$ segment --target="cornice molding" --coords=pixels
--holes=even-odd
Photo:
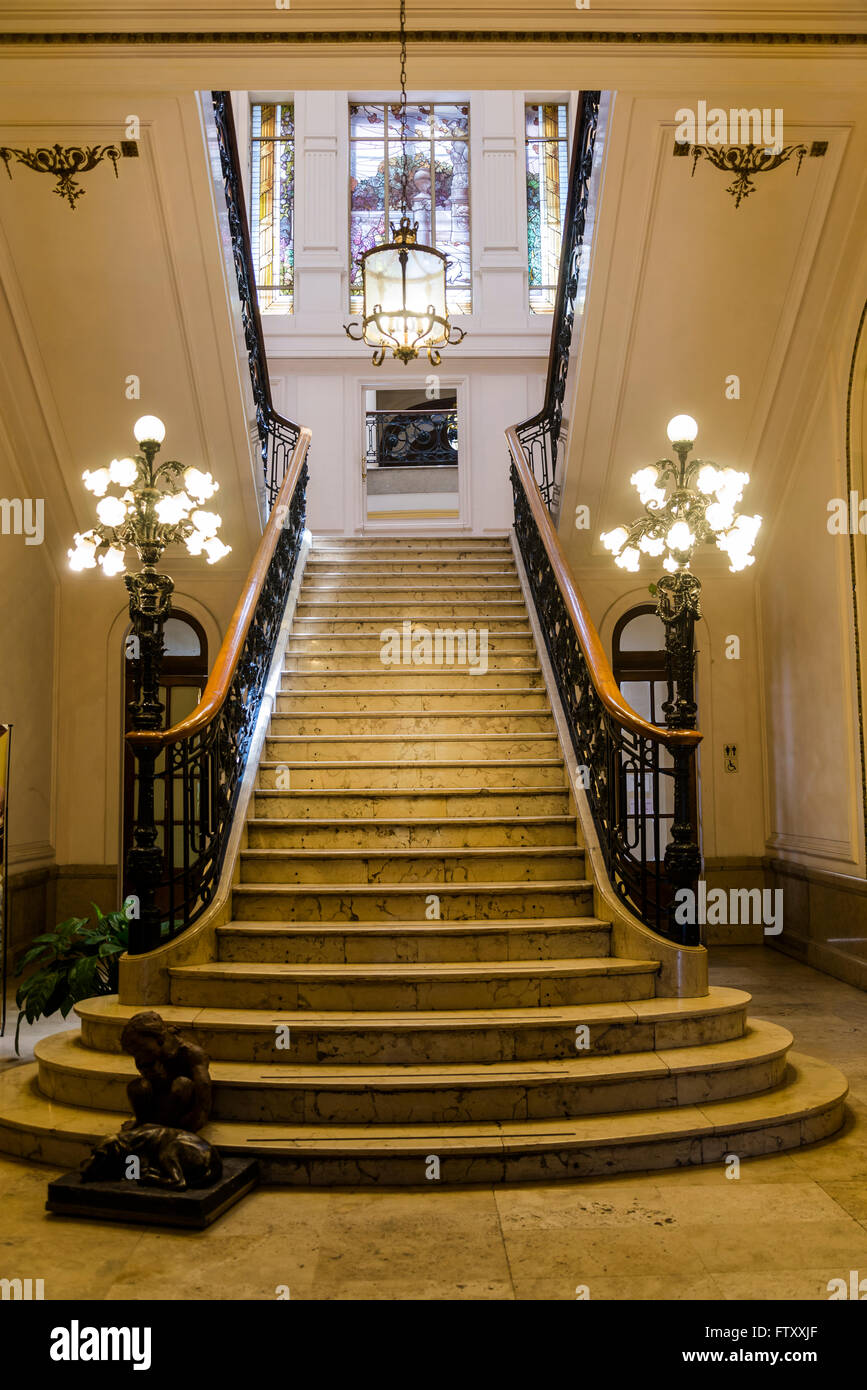
[[[479,44],[541,45],[554,44],[589,45],[649,45],[812,46],[862,46],[867,44],[867,32],[785,32],[763,31],[741,32],[710,31],[608,30],[529,31],[511,30],[418,30],[407,31],[411,43],[456,45]],[[395,45],[399,39],[398,31],[211,31],[77,32],[73,31],[29,32],[0,31],[0,46],[80,46],[266,45],[292,47],[298,45]]]

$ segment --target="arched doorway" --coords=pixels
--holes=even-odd
[[[665,727],[664,703],[668,697],[665,627],[651,602],[632,607],[617,620],[612,637],[612,671],[622,694],[635,711],[651,724]],[[644,772],[641,782],[623,762],[618,802],[621,808],[622,831],[629,846],[639,847],[642,823],[657,826],[655,843],[651,846],[650,862],[661,866],[671,835],[674,813],[673,758],[660,748],[651,770]],[[697,784],[694,764],[689,798],[692,824],[697,825]]]
[[[208,676],[208,642],[202,623],[184,610],[174,609],[164,625],[164,652],[161,668],[159,696],[164,707],[163,728],[169,728],[192,713],[201,698]],[[178,819],[183,806],[182,796],[174,796],[175,813],[173,824],[169,823],[163,776],[165,769],[165,754],[161,753],[155,768],[156,778],[154,792],[159,847],[170,863],[183,863],[183,845],[182,822]],[[137,779],[135,759],[125,742],[123,788],[123,835],[124,899],[129,891],[125,878],[126,857],[131,844],[137,789]],[[137,687],[139,655],[133,635],[128,630],[124,638],[124,734],[130,730],[130,705],[134,702]]]

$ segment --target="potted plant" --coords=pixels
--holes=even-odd
[[[17,962],[15,976],[20,976],[30,967],[35,967],[18,988],[15,999],[19,1009],[14,1046],[18,1054],[20,1025],[25,1018],[30,1023],[59,1011],[65,1019],[77,1001],[90,997],[115,993],[118,987],[118,958],[128,947],[129,918],[126,903],[120,910],[106,915],[94,903],[95,925],[90,927],[90,918],[70,917],[58,925],[54,931],[38,935]]]

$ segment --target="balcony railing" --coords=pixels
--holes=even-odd
[[[366,450],[368,467],[427,466],[455,465],[458,460],[457,410],[452,408],[440,410],[395,411],[383,410],[368,411],[366,415]]]

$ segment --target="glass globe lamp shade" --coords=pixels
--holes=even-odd
[[[698,425],[694,418],[687,415],[683,414],[674,417],[669,421],[666,430],[669,441],[673,444],[693,444],[698,435]]]
[[[161,444],[165,438],[166,428],[162,421],[156,416],[146,415],[139,418],[135,423],[133,430],[134,436],[139,444],[150,442]]]

